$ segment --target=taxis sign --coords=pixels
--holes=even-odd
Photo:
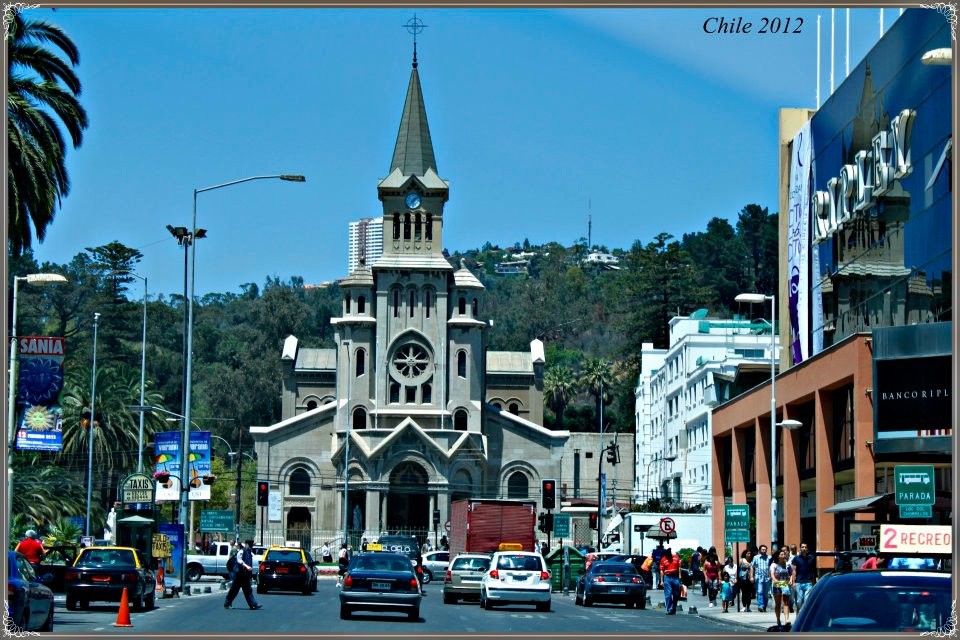
[[[135,473],[126,477],[121,484],[121,498],[123,503],[128,505],[136,503],[145,503],[149,504],[153,503],[154,480],[146,474]]]
[[[171,556],[171,545],[168,536],[164,534],[154,534],[152,538],[152,557],[157,558],[165,558]]]

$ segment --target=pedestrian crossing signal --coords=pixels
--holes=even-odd
[[[592,511],[589,515],[589,527],[594,530],[598,529],[598,514]]]
[[[258,481],[257,488],[257,506],[269,506],[269,482],[265,481]]]

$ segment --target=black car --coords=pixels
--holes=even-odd
[[[589,570],[580,575],[575,587],[575,604],[587,607],[599,602],[624,604],[628,608],[635,608],[645,609],[647,586],[632,563],[605,561],[592,564]]]
[[[10,550],[8,554],[8,593],[5,620],[16,629],[7,626],[7,632],[52,631],[54,622],[54,594],[35,574],[33,567],[22,553]]]
[[[299,591],[305,595],[316,592],[318,587],[318,576],[316,567],[319,563],[307,552],[301,548],[291,547],[270,547],[265,553],[259,565],[259,572],[257,582],[257,592],[263,594],[271,590],[290,590]]]
[[[409,559],[421,583],[423,582],[423,563],[419,545],[416,538],[410,535],[386,535],[380,537],[374,545],[368,545],[368,550],[403,554]]]
[[[790,631],[795,632],[825,632],[832,633],[851,632],[866,633],[889,632],[907,632],[933,634],[952,626],[952,576],[945,572],[877,569],[830,573],[821,578],[810,591]]]
[[[356,555],[349,565],[342,581],[339,593],[341,619],[349,619],[353,612],[361,610],[365,611],[388,612],[398,611],[405,612],[411,621],[419,621],[419,616],[422,593],[419,579],[408,557],[402,554],[385,552],[369,552]]]
[[[138,611],[154,609],[156,578],[140,551],[131,547],[95,546],[82,549],[72,566],[65,574],[66,608],[72,610],[88,607],[91,601],[120,602],[125,587],[131,608]]]
[[[47,547],[39,564],[36,568],[37,574],[50,589],[56,593],[62,593],[65,587],[64,582],[65,575],[76,559],[78,552],[78,546],[67,544],[59,544],[54,546]]]

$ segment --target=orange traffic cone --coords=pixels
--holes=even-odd
[[[165,592],[164,577],[164,569],[162,563],[158,569],[156,576],[156,584],[155,591],[158,592],[160,597],[164,597]]]
[[[128,592],[127,587],[124,587],[121,598],[117,619],[113,626],[124,627],[133,627],[130,618],[128,596]]]

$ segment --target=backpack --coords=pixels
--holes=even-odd
[[[236,553],[233,553],[229,558],[226,564],[226,568],[228,572],[232,572],[236,570],[237,566],[237,562]]]
[[[737,576],[738,580],[742,580],[745,581],[749,579],[749,566],[744,565],[740,565]]]

